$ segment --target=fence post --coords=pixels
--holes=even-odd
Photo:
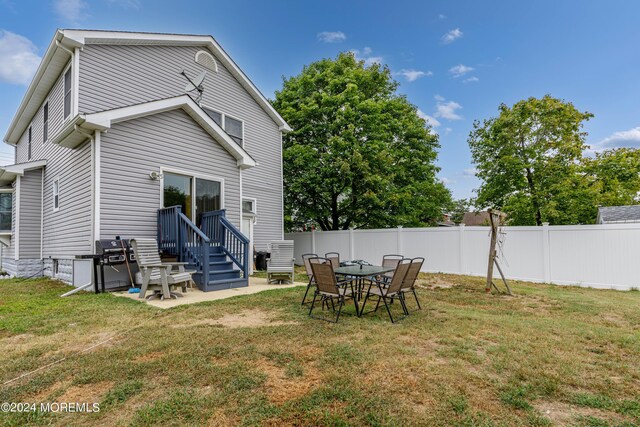
[[[355,259],[354,236],[354,231],[353,227],[349,227],[349,257],[350,261]]]
[[[550,283],[550,250],[549,227],[549,222],[543,222],[542,229],[543,260],[544,268],[544,283]]]
[[[404,226],[400,225],[397,228],[397,254],[401,254],[404,255],[403,249],[403,245],[402,236],[403,227]]]
[[[311,253],[315,254],[316,252],[316,241],[315,234],[316,232],[314,227],[311,231]]]
[[[465,224],[461,223],[459,226],[459,270],[460,274],[467,274],[466,269],[464,254],[464,247],[465,241],[464,236],[465,228]]]

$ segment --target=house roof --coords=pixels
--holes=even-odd
[[[480,212],[466,212],[463,217],[461,223],[467,226],[486,226],[490,225],[489,213],[485,211]]]
[[[601,224],[608,223],[640,222],[640,205],[630,205],[628,206],[621,206],[599,207],[598,212],[597,223]]]
[[[46,166],[47,162],[46,160],[37,160],[39,161],[26,162],[12,165],[4,166],[0,167],[0,185],[6,185],[14,181],[16,177],[24,175],[25,171],[36,169]]]
[[[71,51],[76,48],[80,48],[87,44],[155,45],[184,46],[205,46],[212,52],[279,127],[282,132],[292,131],[290,127],[258,89],[217,42],[211,35],[194,35],[113,31],[64,29],[66,30],[57,30],[15,115],[4,137],[4,141],[11,145],[16,145],[20,137],[31,121],[35,113],[45,99],[56,80],[71,57]]]
[[[175,97],[162,99],[90,114],[80,114],[73,118],[57,135],[51,142],[69,148],[75,148],[91,136],[94,131],[103,131],[111,128],[113,124],[177,109],[182,109],[188,114],[224,148],[237,160],[237,166],[243,169],[256,166],[256,161],[239,145],[212,119],[208,116],[200,106],[187,95],[183,95]]]

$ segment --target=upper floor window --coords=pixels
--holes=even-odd
[[[11,191],[4,191],[0,192],[0,232],[11,231],[12,227],[12,207],[13,197]]]
[[[49,109],[48,102],[44,104],[43,111],[43,145],[48,139],[48,127],[49,113]]]
[[[55,211],[59,210],[59,179],[55,179],[53,182],[53,210]]]
[[[70,115],[71,111],[71,67],[65,72],[64,77],[64,118],[66,118]]]
[[[243,146],[243,137],[244,133],[243,126],[243,121],[235,119],[226,115],[211,109],[207,108],[203,108],[206,113],[220,126],[226,131],[226,132],[235,142],[241,146]]]
[[[32,127],[30,126],[28,130],[28,137],[27,152],[27,156],[28,160],[31,160],[32,154]]]

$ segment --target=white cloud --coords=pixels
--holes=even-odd
[[[451,133],[453,129],[449,127],[448,127],[444,129],[444,134],[445,136]]]
[[[418,109],[417,111],[417,115],[421,118],[425,120],[426,124],[434,128],[440,126],[441,123],[435,118],[423,112],[422,110]]]
[[[441,39],[442,43],[447,44],[449,44],[462,37],[464,33],[458,28],[451,30],[442,36]]]
[[[121,7],[125,9],[130,9],[139,10],[142,6],[142,4],[140,0],[107,0],[107,2],[111,5],[116,5]]]
[[[435,95],[434,98],[437,101],[443,101],[446,99],[440,95]]]
[[[86,12],[88,8],[88,4],[83,0],[54,0],[54,10],[59,16],[65,20],[75,24],[84,19],[88,16]]]
[[[466,176],[475,176],[477,172],[477,170],[478,169],[474,168],[463,169],[463,175]]]
[[[445,177],[441,177],[440,180],[442,183],[446,185],[456,183],[456,181]]]
[[[447,18],[447,16],[443,14],[439,14],[438,17],[438,19],[443,20]]]
[[[445,101],[445,99],[440,96],[436,96],[437,103],[435,117],[439,118],[443,118],[449,120],[460,120],[463,118],[455,112],[458,110],[463,108],[461,105],[454,101]]]
[[[640,127],[636,127],[625,131],[614,132],[613,134],[594,145],[593,150],[599,150],[624,147],[635,148],[640,148]]]
[[[479,80],[479,78],[478,78],[474,76],[467,78],[463,80],[463,83],[469,83],[478,82]]]
[[[403,76],[408,82],[412,82],[422,77],[428,76],[432,76],[434,72],[428,71],[426,72],[418,70],[408,69],[402,69],[398,74]]]
[[[0,30],[0,81],[10,83],[27,85],[31,80],[41,60],[37,53],[37,47],[28,39],[20,35],[4,30]]]
[[[474,68],[460,64],[455,66],[454,66],[449,69],[450,74],[452,74],[454,78],[458,78],[463,76],[468,73],[474,70]]]
[[[317,38],[321,41],[327,43],[332,43],[341,42],[347,39],[346,34],[341,31],[329,32],[331,31],[324,31],[326,32],[321,32],[317,34]]]
[[[383,64],[383,56],[371,56],[372,50],[370,47],[366,47],[361,51],[353,48],[350,52],[355,56],[356,60],[360,61],[364,61],[364,65],[367,67],[376,64]]]

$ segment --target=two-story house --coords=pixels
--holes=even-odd
[[[201,230],[208,212],[225,210],[226,223],[250,238],[249,249],[265,250],[267,242],[283,237],[282,133],[291,129],[244,73],[211,36],[76,30],[57,30],[3,140],[15,148],[15,165],[0,167],[0,240],[4,245],[3,268],[14,276],[46,275],[71,282],[74,257],[95,252],[94,241],[101,239],[167,236],[174,246],[179,240],[187,252],[197,245],[194,226]],[[162,230],[159,212],[163,207],[181,206],[182,221],[186,218],[193,236],[170,237],[171,230]],[[198,91],[185,86],[206,72]],[[184,259],[185,254],[176,249],[176,255]],[[192,260],[196,264],[209,262]]]

